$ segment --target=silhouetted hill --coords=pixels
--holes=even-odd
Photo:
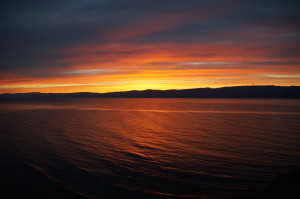
[[[27,93],[5,94],[0,94],[0,99],[8,99],[49,98],[300,98],[300,86],[291,86],[287,87],[277,86],[238,86],[234,87],[210,88],[183,89],[185,90],[155,90],[133,91],[120,92],[104,93],[92,93],[88,92],[72,93]]]

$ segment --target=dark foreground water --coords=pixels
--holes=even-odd
[[[299,167],[300,159],[300,100],[196,99],[70,99],[38,100],[2,101],[0,105],[0,168],[1,194],[10,194],[6,198],[20,197],[45,198],[122,198],[128,197],[133,198],[223,198],[232,196],[237,193],[260,188],[267,184],[275,175],[292,171]]]

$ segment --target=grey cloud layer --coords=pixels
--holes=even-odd
[[[72,63],[60,61],[65,58],[81,55],[67,53],[63,50],[78,46],[101,45],[121,42],[136,45],[144,45],[163,42],[172,42],[181,44],[198,43],[222,43],[226,42],[230,45],[241,45],[254,44],[259,48],[275,46],[278,50],[276,56],[287,57],[296,57],[300,49],[299,45],[294,45],[300,41],[299,26],[300,22],[299,1],[293,0],[254,1],[220,0],[174,0],[170,1],[156,0],[88,0],[84,1],[74,0],[63,0],[44,1],[38,0],[14,1],[1,1],[0,42],[0,71],[13,71],[31,68],[63,67],[72,65]],[[158,16],[167,23],[180,20],[180,16],[193,16],[169,28],[125,38],[119,38],[109,33],[116,32],[129,31],[127,27],[142,29],[149,24],[149,19]],[[114,55],[113,51],[99,53],[99,56],[110,54]],[[179,18],[173,18],[175,13],[180,13]],[[139,26],[131,27],[132,24],[139,24]],[[271,35],[262,35],[267,32]],[[264,55],[268,57],[273,55]]]

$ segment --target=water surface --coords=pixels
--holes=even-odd
[[[42,195],[51,198],[118,198],[128,196],[132,198],[226,198],[237,192],[261,188],[269,182],[275,175],[292,171],[300,165],[300,100],[252,99],[61,99],[49,100],[38,99],[30,100],[0,102],[0,148],[1,167],[0,174],[2,186],[14,196],[16,190],[20,193],[27,195],[29,189],[33,197]]]

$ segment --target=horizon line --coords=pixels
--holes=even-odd
[[[198,87],[194,88],[176,89],[152,89],[136,90],[118,91],[107,92],[103,93],[97,92],[55,92],[51,93],[41,92],[33,92],[15,93],[0,93],[0,95],[11,94],[35,94],[33,93],[40,94],[68,94],[85,93],[102,94],[121,93],[131,92],[136,91],[134,92],[152,91],[179,91],[197,89],[217,89],[226,88],[245,87],[300,87],[300,86],[290,85],[290,86],[272,85],[241,85],[239,86],[231,86],[213,87]]]

